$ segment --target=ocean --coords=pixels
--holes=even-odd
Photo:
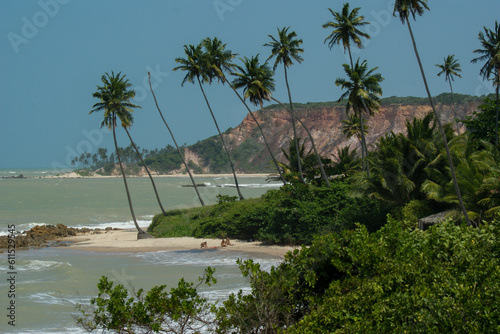
[[[77,326],[74,317],[77,313],[74,306],[78,303],[88,303],[91,298],[97,295],[97,284],[101,275],[128,287],[148,289],[156,285],[166,284],[169,289],[181,278],[195,282],[207,266],[215,267],[218,283],[211,287],[201,289],[210,301],[223,300],[231,293],[240,290],[249,291],[249,285],[240,273],[235,260],[252,258],[266,270],[282,261],[273,255],[238,252],[227,249],[180,251],[106,253],[68,249],[64,247],[48,247],[37,249],[17,250],[15,256],[15,281],[13,285],[7,280],[11,277],[7,252],[1,253],[0,304],[1,313],[0,333],[86,333]],[[17,232],[25,231],[36,225],[53,225],[61,223],[71,227],[103,228],[108,227],[133,228],[122,178],[86,179],[41,178],[55,173],[50,170],[36,169],[0,169],[0,235],[8,234],[8,225],[14,225]],[[156,177],[155,181],[165,210],[199,206],[193,187],[182,187],[191,183],[188,177]],[[150,183],[149,178],[128,178],[135,212],[140,226],[146,228],[151,222],[152,217],[160,211]],[[199,188],[204,200],[209,204],[216,203],[218,194],[236,196],[232,178],[222,177],[196,177],[196,183],[206,183],[206,187]],[[280,187],[278,183],[266,183],[264,177],[242,177],[237,179],[241,185],[243,195],[248,198],[259,197],[268,190]],[[9,325],[9,308],[12,301],[15,302],[15,326]],[[16,179],[2,179],[20,174],[30,178]]]

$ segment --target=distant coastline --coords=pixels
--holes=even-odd
[[[56,175],[28,176],[24,176],[23,174],[8,176],[2,176],[1,179],[69,179],[96,179],[119,178],[123,177],[120,175],[101,175],[94,173],[91,175],[87,175],[83,176],[75,172],[67,172],[63,173],[60,173]],[[229,173],[217,174],[211,174],[193,174],[193,177],[205,177],[210,178],[225,177],[232,178],[233,174]],[[269,173],[241,173],[236,175],[238,177],[257,178],[261,178],[266,177],[270,175]],[[176,177],[187,178],[190,176],[187,174],[152,174],[153,177],[169,177],[174,178]],[[127,173],[127,178],[137,178],[148,177],[148,174],[128,175]]]
[[[65,178],[81,178],[90,179],[121,178],[121,175],[103,175],[95,174],[87,176],[83,176],[75,172],[63,173],[65,174],[53,175],[41,176],[40,178],[50,179]],[[193,177],[205,177],[210,178],[225,177],[232,178],[233,174],[223,173],[225,174],[193,174]],[[236,175],[240,177],[258,178],[267,177],[270,173],[251,173],[247,174],[245,173],[240,174]],[[189,174],[153,174],[152,177],[169,177],[173,178],[178,177],[189,178]],[[141,174],[137,175],[127,175],[127,178],[137,178],[148,177],[148,174]]]

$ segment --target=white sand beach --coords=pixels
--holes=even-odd
[[[194,238],[190,237],[166,238],[154,238],[137,240],[137,230],[110,230],[92,234],[66,238],[62,240],[69,243],[68,249],[73,249],[102,252],[146,252],[167,251],[190,250],[199,250],[202,242],[207,242],[207,248],[210,249],[218,248],[225,251],[237,251],[259,253],[263,253],[283,257],[288,251],[292,251],[299,247],[285,246],[272,246],[264,245],[260,242],[236,240],[230,240],[231,246],[221,247],[221,239]]]

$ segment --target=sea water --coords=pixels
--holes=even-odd
[[[77,313],[74,306],[78,303],[87,303],[97,295],[97,284],[101,276],[106,276],[110,279],[131,289],[148,289],[156,285],[166,284],[169,289],[182,277],[195,283],[207,266],[215,267],[218,283],[210,288],[202,288],[203,293],[212,301],[221,300],[240,289],[248,291],[248,284],[239,271],[235,260],[253,258],[266,270],[280,262],[279,257],[263,254],[252,254],[224,249],[210,250],[108,253],[76,250],[60,247],[48,247],[38,249],[16,250],[15,298],[9,298],[9,268],[7,251],[0,254],[2,273],[0,280],[0,333],[76,333],[84,331],[76,325],[74,317]],[[60,223],[73,227],[103,228],[108,227],[133,228],[122,178],[88,179],[39,178],[51,174],[50,170],[12,170],[0,170],[0,177],[23,175],[30,178],[16,179],[0,179],[0,234],[8,234],[8,225],[14,225],[17,232],[25,231],[36,225],[54,225]],[[188,177],[156,177],[155,181],[165,209],[187,208],[200,205],[192,187],[184,187],[191,183]],[[160,211],[148,178],[128,178],[129,186],[135,211],[141,227],[147,228],[153,216]],[[232,178],[220,177],[213,178],[196,177],[196,182],[207,184],[199,189],[206,203],[216,203],[218,194],[236,196]],[[242,193],[246,198],[259,197],[269,189],[280,187],[275,183],[266,183],[265,177],[255,178],[242,177],[237,180],[242,186]],[[11,300],[16,302],[15,327],[9,325],[8,310]]]

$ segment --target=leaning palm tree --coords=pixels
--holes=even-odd
[[[227,65],[218,64],[221,60],[220,54],[225,55],[222,51],[217,57],[213,51],[212,54],[203,51],[203,47],[207,47],[206,40],[197,46],[189,45],[184,45],[184,51],[187,58],[176,58],[175,61],[181,65],[174,68],[174,71],[179,70],[186,71],[187,73],[182,82],[182,86],[187,82],[194,83],[195,78],[198,83],[218,132],[223,148],[227,155],[233,174],[237,191],[240,199],[243,199],[237,179],[233,163],[221,132],[203,87],[202,83],[211,83],[215,77],[221,79],[220,75],[220,68]]]
[[[287,68],[291,66],[294,60],[300,63],[304,60],[300,55],[304,50],[299,46],[303,43],[302,39],[296,39],[297,35],[294,31],[288,33],[289,27],[285,27],[281,29],[278,28],[278,38],[273,37],[272,35],[267,35],[273,40],[269,43],[264,44],[264,46],[268,46],[272,48],[271,54],[266,62],[275,57],[276,57],[273,67],[273,71],[275,71],[280,63],[283,63],[285,79],[289,101],[289,108],[291,112],[292,126],[294,137],[294,141],[297,152],[298,160],[300,157],[298,150],[299,148],[295,123],[296,116],[293,112],[293,106],[290,89],[288,81]],[[298,163],[299,175],[302,182],[305,182],[302,173],[301,161],[299,160]]]
[[[370,23],[365,21],[363,21],[365,16],[358,16],[360,7],[355,8],[349,13],[349,3],[345,3],[343,6],[342,12],[335,12],[329,8],[329,10],[334,17],[334,21],[329,21],[321,26],[326,29],[331,28],[333,30],[329,36],[325,39],[324,43],[328,43],[329,48],[332,49],[334,45],[342,43],[344,51],[348,51],[351,67],[353,67],[353,63],[351,51],[351,41],[359,48],[363,47],[361,38],[365,38],[369,39],[371,37],[366,33],[362,32],[359,28]]]
[[[224,71],[230,71],[234,66],[232,59],[237,55],[226,49],[226,44],[224,44],[216,37],[212,39],[207,37],[201,42],[204,52],[202,58],[203,67],[202,68],[205,72],[206,82],[211,84],[215,78],[220,83],[225,84],[227,81]],[[240,190],[234,166],[230,154],[213,113],[211,112],[212,117],[217,128],[221,142],[228,158],[235,182],[235,185],[240,199],[244,199]]]
[[[449,166],[458,200],[467,225],[471,225],[471,222],[467,213],[460,190],[456,175],[455,170],[447,140],[446,135],[432,99],[418,51],[417,47],[411,27],[410,20],[411,15],[415,21],[417,13],[420,16],[424,14],[425,10],[429,10],[427,4],[427,0],[396,0],[393,14],[396,15],[397,12],[402,23],[407,25],[409,31],[413,46],[424,84],[434,115],[444,143],[447,155]]]
[[[138,107],[129,101],[135,96],[135,91],[127,89],[132,85],[129,81],[125,79],[125,75],[120,76],[121,72],[115,75],[113,71],[110,76],[107,72],[101,78],[103,86],[97,86],[97,90],[92,96],[101,100],[95,104],[89,114],[99,111],[104,111],[104,119],[100,126],[105,126],[112,130],[116,154],[122,175],[128,200],[130,210],[135,226],[138,231],[138,240],[148,236],[139,226],[133,208],[130,193],[128,187],[126,176],[121,160],[116,138],[116,127],[118,118],[127,125],[127,116],[130,116],[132,109]]]
[[[167,128],[176,147],[182,162],[184,165],[186,169],[194,188],[197,195],[202,206],[206,206],[199,192],[198,188],[190,170],[178,145],[173,134],[160,109],[154,92],[151,83],[151,79],[150,72],[148,72],[149,85],[158,111],[164,123]]]
[[[366,171],[369,178],[369,170],[365,158],[368,154],[363,119],[363,114],[372,115],[374,112],[379,110],[380,104],[380,98],[382,91],[379,83],[385,79],[378,73],[372,73],[379,68],[377,66],[369,71],[366,59],[360,64],[358,59],[353,68],[347,64],[343,64],[347,79],[340,78],[335,81],[335,84],[346,90],[339,99],[339,101],[347,99],[346,114],[352,109],[358,118],[359,116],[361,141],[362,141],[361,150],[362,154],[363,170]]]
[[[435,64],[442,70],[436,75],[441,76],[443,73],[445,76],[445,80],[449,82],[450,90],[452,95],[452,99],[454,107],[454,117],[456,122],[457,134],[459,134],[459,124],[457,118],[457,108],[454,96],[452,85],[452,81],[454,81],[454,76],[460,77],[462,76],[458,73],[461,72],[461,67],[457,60],[455,59],[455,55],[448,55],[444,60],[444,64]]]
[[[269,101],[271,97],[271,93],[275,88],[273,74],[267,63],[260,65],[258,55],[249,59],[245,56],[242,60],[244,67],[236,65],[236,69],[240,72],[233,72],[232,74],[236,77],[230,85],[231,87],[246,107],[249,113],[257,125],[265,144],[279,174],[280,179],[285,185],[286,182],[283,176],[282,168],[279,165],[272,151],[261,127],[255,116],[248,106],[245,101],[248,97],[249,101],[262,109],[264,100]],[[236,89],[239,89],[243,87],[243,99]]]
[[[478,37],[482,45],[483,49],[474,50],[474,53],[482,55],[472,60],[473,64],[479,61],[485,61],[485,65],[480,69],[480,74],[484,79],[489,80],[492,75],[494,77],[493,82],[496,87],[496,133],[495,131],[496,137],[495,142],[497,150],[499,149],[499,125],[498,127],[500,108],[500,100],[499,96],[500,82],[500,24],[495,20],[495,27],[493,31],[484,27],[484,33],[480,32]]]

